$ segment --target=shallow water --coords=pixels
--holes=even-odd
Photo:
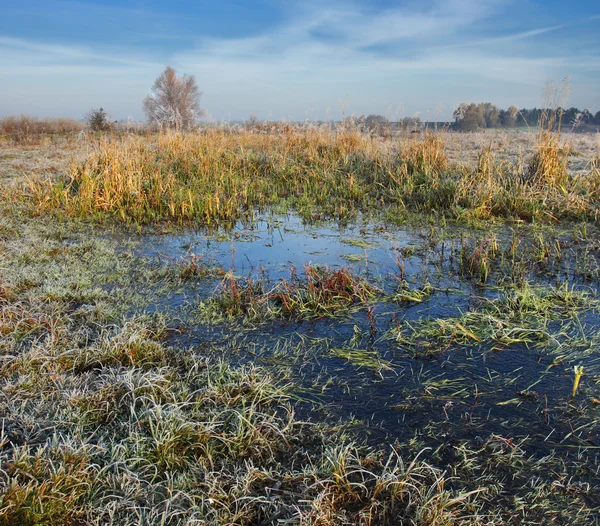
[[[423,320],[457,316],[475,307],[482,298],[496,298],[500,292],[492,285],[502,277],[496,273],[486,288],[460,274],[456,255],[466,236],[481,237],[486,232],[453,231],[440,236],[434,227],[415,229],[372,224],[306,226],[295,215],[264,217],[252,225],[241,224],[228,234],[191,231],[176,234],[133,236],[127,239],[137,255],[167,265],[194,254],[238,276],[274,282],[289,277],[291,267],[300,270],[307,264],[350,268],[388,293],[396,290],[403,276],[414,287],[430,282],[436,290],[421,303],[374,302],[375,331],[363,307],[341,317],[297,321],[281,320],[250,324],[239,321],[210,321],[199,315],[199,306],[217,291],[219,278],[191,280],[160,293],[146,309],[162,311],[183,321],[187,330],[171,339],[173,344],[206,350],[206,343],[232,361],[258,364],[291,384],[290,394],[297,402],[297,410],[304,418],[355,421],[359,434],[372,444],[403,442],[415,438],[428,447],[459,439],[476,440],[494,434],[513,440],[529,438],[531,454],[544,455],[557,448],[569,454],[599,447],[600,396],[600,356],[595,338],[600,321],[596,308],[586,310],[566,328],[552,320],[547,331],[567,331],[559,344],[536,347],[519,344],[501,347],[489,342],[462,345],[450,342],[444,350],[430,355],[398,343],[393,336],[395,328]],[[546,285],[565,278],[595,294],[597,281],[578,279],[575,272],[582,248],[562,252],[560,260],[528,270],[529,280]],[[575,365],[583,365],[585,372],[577,398],[570,400]],[[515,233],[507,228],[496,233],[500,243]],[[568,244],[569,235],[563,232],[552,235]],[[584,257],[597,261],[597,255],[589,252]]]
[[[257,276],[263,269],[268,271],[270,278],[276,279],[289,276],[289,269],[294,266],[301,267],[306,264],[325,265],[335,268],[351,266],[360,271],[367,271],[374,266],[381,272],[389,272],[394,268],[393,248],[399,249],[414,242],[417,236],[402,230],[391,231],[382,225],[369,224],[340,227],[329,224],[323,224],[316,227],[304,225],[301,219],[293,215],[259,219],[254,225],[239,224],[231,232],[218,234],[194,231],[188,231],[183,234],[170,234],[143,238],[142,245],[137,247],[138,252],[148,257],[167,257],[176,259],[193,254],[202,254],[227,270],[234,269],[237,275]],[[353,262],[353,256],[361,259]]]

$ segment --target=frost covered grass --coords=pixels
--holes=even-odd
[[[458,169],[446,151],[453,135],[424,135],[386,143],[350,132],[291,129],[277,136],[218,131],[196,136],[119,137],[115,140],[92,139],[87,156],[74,142],[42,149],[9,147],[0,151],[0,388],[0,525],[77,524],[315,524],[413,525],[592,524],[598,515],[597,459],[592,446],[598,423],[596,406],[598,381],[594,366],[569,370],[575,396],[560,408],[578,441],[577,455],[531,454],[532,443],[513,439],[508,424],[505,437],[478,428],[472,440],[447,438],[447,415],[465,392],[465,381],[423,376],[417,399],[411,383],[397,392],[397,411],[436,403],[446,417],[418,430],[412,440],[363,445],[349,423],[299,416],[300,381],[286,369],[233,361],[245,340],[233,338],[217,347],[208,337],[187,345],[176,338],[190,328],[170,311],[151,310],[168,292],[205,280],[222,280],[221,294],[205,300],[230,317],[257,312],[262,319],[343,321],[331,315],[370,311],[372,302],[386,300],[400,309],[425,306],[440,292],[424,278],[421,284],[405,273],[404,260],[416,256],[436,263],[439,275],[449,270],[476,287],[501,287],[496,298],[482,300],[466,313],[408,325],[395,318],[371,320],[371,332],[356,327],[351,339],[323,347],[323,353],[354,368],[352,373],[401,374],[393,356],[383,360],[376,345],[394,345],[437,352],[482,344],[557,348],[557,362],[594,353],[595,340],[579,328],[579,314],[596,303],[593,295],[568,285],[539,287],[525,279],[532,271],[557,274],[571,247],[577,254],[575,269],[582,280],[598,280],[593,235],[582,222],[568,248],[542,231],[531,243],[480,234],[449,245],[440,226],[427,230],[425,254],[408,248],[398,253],[398,280],[386,295],[363,276],[348,270],[310,266],[271,287],[238,279],[199,254],[160,264],[130,253],[111,236],[122,220],[164,226],[164,222],[226,225],[262,206],[294,206],[306,217],[348,217],[357,212],[399,216],[413,210],[476,218],[517,217],[524,208],[526,219],[594,218],[596,173],[587,178],[563,172],[540,187],[538,177],[504,176],[512,168],[483,151],[477,165]],[[301,340],[295,350],[282,344],[279,353],[287,361],[306,359],[309,344]],[[503,191],[518,192],[525,200],[509,206]],[[375,323],[396,325],[386,333],[375,332]],[[112,218],[110,231],[90,220]],[[439,440],[436,449],[425,446],[424,441]],[[73,153],[77,158],[69,168],[64,161]],[[487,188],[501,192],[490,200]],[[575,335],[587,341],[578,348]],[[517,393],[520,400],[535,393]]]

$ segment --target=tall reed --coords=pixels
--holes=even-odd
[[[441,214],[454,218],[468,217],[480,219],[499,217],[528,220],[594,219],[598,209],[598,177],[581,177],[566,170],[569,148],[562,146],[553,130],[540,131],[538,149],[525,176],[515,164],[497,162],[491,146],[482,151],[477,168],[450,164],[446,158],[443,133],[439,132],[388,141],[362,134],[353,129],[327,130],[321,128],[289,126],[272,133],[235,132],[225,129],[215,129],[192,135],[164,134],[147,137],[114,137],[94,143],[86,160],[72,163],[66,178],[58,181],[30,179],[30,194],[38,209],[58,208],[74,216],[107,216],[136,223],[191,222],[207,225],[232,225],[240,218],[269,207],[292,208],[305,219],[346,219],[361,213],[403,220],[410,211]]]

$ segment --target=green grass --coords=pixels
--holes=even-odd
[[[569,322],[579,313],[598,303],[593,294],[568,287],[568,283],[556,288],[546,288],[531,285],[526,281],[523,286],[505,289],[497,299],[481,299],[479,303],[463,314],[455,317],[441,317],[429,320],[422,320],[413,325],[407,322],[398,328],[396,335],[397,342],[421,352],[428,353],[445,351],[453,344],[475,345],[485,343],[494,344],[499,349],[518,344],[529,346],[547,346],[560,348],[562,340],[567,337],[562,328],[563,324]],[[557,327],[552,321],[559,322]]]

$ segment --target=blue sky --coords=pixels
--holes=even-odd
[[[513,104],[522,107],[540,106],[545,81],[572,77],[569,105],[600,111],[600,5],[596,2],[483,0],[367,1],[222,0],[218,1],[48,1],[0,2],[0,115],[28,113],[40,116],[81,116],[92,107],[102,106],[116,119],[142,119],[141,101],[166,65],[196,77],[209,120],[239,120],[254,113],[261,119],[315,120],[378,112],[391,118],[418,114],[424,119],[441,119],[451,116],[453,109],[462,101],[490,101],[503,108]]]

